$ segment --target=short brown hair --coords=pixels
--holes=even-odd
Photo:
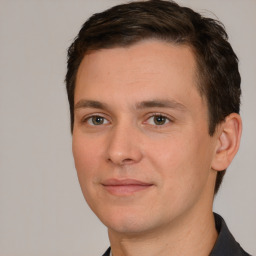
[[[125,47],[146,39],[154,38],[178,45],[186,45],[190,46],[195,55],[197,63],[198,85],[199,92],[206,99],[208,107],[209,127],[209,133],[211,136],[215,133],[216,126],[224,120],[226,116],[234,112],[239,114],[241,89],[240,88],[241,79],[238,68],[238,59],[231,46],[228,41],[228,37],[223,24],[216,20],[209,18],[203,16],[189,8],[180,6],[176,3],[172,1],[158,0],[151,0],[147,1],[138,1],[115,6],[103,12],[95,14],[84,23],[78,35],[68,50],[68,56],[66,80],[66,87],[70,106],[71,128],[71,133],[73,130],[74,116],[74,94],[76,79],[76,75],[80,64],[85,54],[91,51],[102,49],[118,47]],[[217,193],[225,173],[225,169],[217,174],[215,189],[215,193]]]

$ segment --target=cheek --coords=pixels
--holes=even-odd
[[[176,134],[175,136],[170,136],[163,138],[165,139],[153,141],[152,145],[145,146],[146,153],[149,157],[148,158],[152,163],[152,164],[162,175],[167,176],[172,176],[179,172],[179,176],[187,161],[189,161],[189,150],[186,146],[185,140],[179,138]]]
[[[98,143],[95,142],[97,141],[92,141],[92,139],[89,139],[83,136],[79,136],[79,134],[74,133],[73,136],[72,147],[75,165],[77,172],[80,184],[87,183],[93,180],[93,176],[95,175],[95,171],[97,170],[100,163],[101,148]]]
[[[150,156],[151,165],[153,165],[155,170],[162,176],[163,184],[164,186],[168,186],[168,189],[176,192],[179,191],[194,190],[202,186],[207,178],[208,173],[210,166],[210,160],[208,156],[209,154],[207,147],[203,146],[208,143],[203,142],[205,141],[200,141],[200,138],[196,137],[192,139],[190,135],[187,139],[185,134],[180,135],[176,134],[175,136],[171,136],[162,141],[159,141],[159,143],[154,143],[154,145],[148,153]]]
[[[97,207],[97,197],[100,201],[100,196],[99,196],[96,188],[100,177],[99,172],[102,168],[102,161],[99,160],[102,159],[102,150],[97,141],[79,134],[73,133],[73,140],[72,147],[75,165],[77,172],[77,174],[81,189],[85,199],[93,211],[95,211],[95,207]]]

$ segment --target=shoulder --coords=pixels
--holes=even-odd
[[[110,249],[110,246],[107,250],[102,256],[110,256],[111,247]]]
[[[219,234],[217,240],[213,249],[210,255],[211,256],[226,256],[224,255],[231,256],[251,256],[246,252],[244,251],[240,245],[235,239],[229,230],[223,218],[219,215],[215,213],[214,212],[215,222],[216,228]]]

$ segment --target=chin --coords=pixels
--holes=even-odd
[[[148,232],[153,229],[159,225],[161,225],[161,219],[156,217],[152,214],[145,214],[145,212],[142,213],[134,210],[127,210],[122,212],[118,211],[112,211],[112,215],[110,210],[107,215],[105,214],[102,216],[98,215],[99,218],[102,222],[109,230],[122,234],[126,235],[130,235],[143,234],[144,232]]]
[[[111,222],[107,223],[106,222],[108,229],[120,234],[129,235],[141,234],[145,232],[148,232],[152,227],[146,223],[139,223],[138,221],[134,221],[131,219],[127,220],[125,220],[121,222],[109,223]]]

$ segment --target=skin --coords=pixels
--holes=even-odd
[[[86,55],[78,70],[75,92],[75,117],[73,135],[73,153],[79,180],[84,197],[93,211],[108,228],[113,256],[135,255],[209,255],[217,237],[212,209],[216,171],[224,169],[233,158],[233,154],[227,154],[227,149],[232,148],[235,152],[238,143],[230,139],[240,135],[240,118],[231,115],[230,120],[219,126],[213,137],[208,134],[208,121],[206,100],[199,94],[197,87],[196,64],[192,50],[187,46],[178,46],[155,40],[147,40],[128,47],[99,50]],[[230,136],[229,130],[233,132],[234,136]]]

